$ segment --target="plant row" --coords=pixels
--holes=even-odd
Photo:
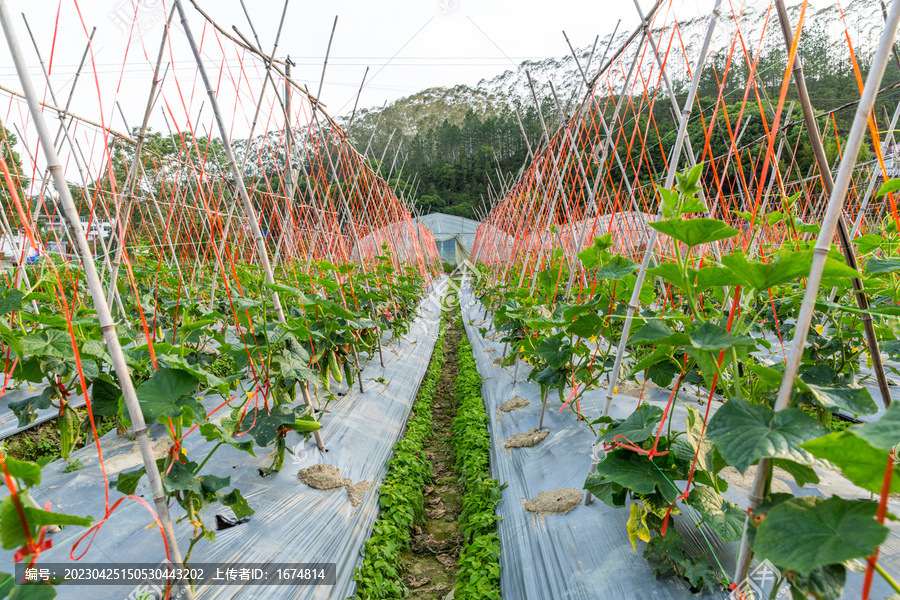
[[[783,378],[785,356],[801,304],[820,226],[798,220],[792,210],[799,197],[771,199],[769,214],[737,213],[745,221],[742,231],[704,215],[710,209],[698,198],[700,167],[679,176],[674,190],[657,188],[661,219],[648,224],[660,234],[659,260],[635,295],[640,267],[628,257],[613,255],[611,235],[600,237],[574,257],[558,249],[539,256],[539,269],[523,278],[523,265],[479,266],[485,274],[476,286],[508,348],[506,365],[522,360],[532,367],[528,377],[540,386],[544,402],[555,396],[579,415],[605,451],[595,473],[588,477],[584,486],[605,504],[631,511],[626,531],[632,540],[646,542],[645,555],[655,563],[659,574],[678,574],[695,588],[737,585],[715,560],[687,555],[671,519],[702,520],[725,542],[747,539],[757,559],[771,561],[795,597],[840,598],[848,570],[874,554],[890,533],[884,523],[884,493],[900,493],[900,467],[892,457],[900,429],[900,406],[894,404],[874,423],[847,426],[847,421],[880,412],[865,383],[870,378],[864,317],[871,317],[884,353],[896,359],[900,350],[900,236],[897,219],[888,217],[879,229],[852,241],[863,266],[861,273],[849,268],[835,246],[825,260],[822,289],[832,293],[817,303],[788,408],[775,412],[775,400]],[[599,389],[610,376],[631,297],[640,299],[628,340],[620,378],[651,382],[672,390],[665,409],[644,402],[625,420],[580,413],[580,400],[586,392]],[[817,485],[821,468],[838,470],[853,484],[882,497],[882,506],[870,500],[783,493],[772,484],[775,477],[790,478],[800,488]],[[762,470],[763,499],[750,514],[722,496],[730,485],[722,472],[729,466],[746,475],[755,466]],[[762,225],[784,224],[794,235],[778,245],[765,242]],[[853,302],[851,277],[861,278],[871,302],[865,314]],[[672,405],[687,402],[687,422],[672,424]],[[686,382],[705,390],[700,398],[684,398]],[[900,188],[899,181],[890,181],[875,197]]]
[[[489,418],[486,412],[481,394],[482,379],[477,370],[472,348],[467,336],[463,334],[458,350],[459,371],[456,382],[457,414],[453,422],[453,446],[456,469],[460,476],[463,492],[461,504],[460,525],[463,536],[463,548],[459,558],[455,595],[457,599],[500,600],[500,540],[496,530],[496,507],[500,500],[502,487],[498,480],[490,477],[490,438],[487,427]],[[465,332],[460,314],[457,318],[457,326]]]
[[[359,355],[378,353],[382,330],[399,337],[407,332],[426,282],[413,268],[395,267],[389,255],[370,265],[335,265],[325,262],[280,269],[276,284],[267,284],[259,268],[239,266],[232,273],[238,280],[215,296],[208,287],[190,285],[176,274],[160,272],[152,261],[134,257],[130,285],[120,282],[122,322],[117,329],[144,418],[148,424],[161,423],[171,439],[171,449],[158,463],[167,500],[183,509],[176,514],[194,527],[185,561],[200,540],[214,541],[215,531],[204,522],[204,512],[213,502],[232,507],[238,520],[254,512],[238,489],[230,485],[230,477],[210,474],[210,458],[225,444],[255,456],[259,450],[270,453],[272,463],[261,475],[282,468],[287,445],[284,438],[292,431],[308,436],[321,427],[305,398],[323,391],[325,403],[336,400],[331,382],[351,384],[361,368]],[[32,267],[30,289],[0,289],[0,337],[7,362],[7,385],[46,384],[42,392],[8,403],[22,427],[34,422],[39,410],[53,408],[59,414],[60,456],[67,458],[80,439],[95,430],[96,418],[112,419],[123,433],[132,425],[94,310],[83,303],[85,286],[80,272],[71,264],[64,273],[49,260]],[[94,520],[42,510],[30,500],[29,489],[39,485],[41,465],[4,456],[1,464],[10,494],[0,502],[0,540],[5,550],[20,549],[23,560],[33,563],[48,526],[74,524],[89,526]],[[109,485],[132,497],[145,473],[142,467],[121,474]],[[182,439],[194,431],[208,442],[200,456],[187,456]],[[211,394],[222,397],[214,402],[227,416],[213,420],[202,400]],[[71,407],[72,396],[81,394],[90,398],[89,411],[77,411]],[[273,293],[278,293],[285,318],[276,318]]]
[[[400,554],[409,543],[412,526],[424,521],[424,503],[423,488],[432,480],[432,466],[425,456],[425,442],[433,430],[432,407],[444,362],[444,339],[448,321],[444,318],[441,322],[439,333],[428,369],[420,387],[403,437],[396,445],[380,490],[379,501],[381,512],[373,527],[371,538],[365,543],[362,564],[356,569],[355,578],[358,584],[356,596],[363,600],[404,598],[409,592],[402,580]]]

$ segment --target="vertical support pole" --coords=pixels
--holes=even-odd
[[[108,302],[112,302],[116,295],[118,274],[125,248],[125,242],[127,226],[134,202],[133,197],[136,184],[140,176],[138,168],[141,163],[141,157],[145,136],[160,80],[159,75],[169,29],[174,13],[174,6],[163,28],[163,32],[147,104],[143,118],[141,128],[136,141],[135,154],[127,176],[127,182],[123,191],[125,204],[116,224],[118,232],[118,243],[111,267],[110,279],[107,294]]]
[[[834,190],[834,183],[809,96],[804,76],[801,58],[798,54],[795,58],[792,72],[810,141],[826,193],[831,196]],[[862,321],[872,365],[885,408],[891,404],[891,396],[871,315],[869,313],[869,302],[861,278],[853,277],[851,281],[857,305],[861,312],[859,317]],[[845,219],[842,212],[838,215],[837,230],[840,246],[847,264],[851,268],[857,271],[859,267]],[[794,42],[792,31],[784,0],[776,0],[776,7],[787,50],[790,52]]]
[[[900,2],[893,2],[860,99],[848,139],[814,250],[813,259],[801,307],[796,320],[793,339],[787,354],[787,361],[774,408],[775,412],[783,410],[789,406],[813,314],[825,264],[842,211],[848,188],[868,124],[868,119],[874,105],[878,91],[893,45],[893,40],[900,22]],[[748,511],[754,509],[764,497],[767,477],[771,464],[770,459],[760,459],[754,482],[750,492]],[[749,518],[749,511],[738,557],[735,581],[739,583],[746,578],[752,559],[747,533]]]
[[[290,86],[289,82],[291,74],[291,67],[294,64],[288,55],[285,62],[284,98],[285,114],[286,146],[285,153],[286,157],[285,161],[286,201],[288,207],[293,200],[293,193],[294,187],[292,158],[293,156],[293,134],[291,112],[291,104]]]
[[[226,156],[226,160],[235,180],[235,184],[247,217],[262,268],[265,274],[266,283],[274,284],[275,282],[264,239],[261,232],[257,215],[245,187],[242,175],[237,166],[217,100],[204,66],[197,46],[186,17],[181,0],[175,0],[175,6],[178,11],[184,31],[189,43],[210,101]],[[284,323],[285,319],[278,292],[273,289],[272,294],[274,311],[279,322]],[[304,399],[311,407],[314,417],[316,410],[306,386],[301,385]],[[324,451],[324,443],[319,429],[314,433],[318,448]]]
[[[720,13],[721,0],[716,0],[693,75],[691,86],[681,113],[679,128],[674,146],[670,152],[670,161],[664,187],[669,189],[673,186],[692,108],[711,41]],[[621,368],[634,315],[638,307],[641,289],[645,280],[653,249],[656,245],[659,232],[653,229],[638,272],[635,287],[629,302],[626,316],[613,367],[610,374],[603,416],[608,416]],[[591,500],[590,492],[586,492],[584,504],[589,504]]]
[[[25,65],[12,24],[5,0],[0,0],[0,20],[21,85],[48,164],[47,168],[52,175],[65,216],[70,225],[78,253],[81,258],[87,284],[94,303],[104,340],[107,345],[139,446],[159,519],[175,565],[184,565],[168,509],[166,497],[151,446],[145,421],[117,334],[116,329],[85,233],[81,226],[79,215],[70,193],[62,168]],[[189,586],[182,585],[186,598],[194,598]]]

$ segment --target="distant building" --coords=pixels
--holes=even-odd
[[[96,218],[91,220],[86,216],[81,216],[80,221],[84,232],[89,242],[93,242],[101,238],[106,239],[111,235],[115,226],[115,218],[108,221]],[[38,222],[44,225],[45,231],[55,231],[61,239],[65,238],[65,229],[67,225],[66,219],[61,215],[55,215],[48,217],[41,217]]]
[[[442,262],[453,265],[457,265],[470,258],[478,228],[480,223],[476,221],[462,217],[440,213],[432,213],[413,220],[422,224],[432,232]]]

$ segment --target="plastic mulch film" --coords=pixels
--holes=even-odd
[[[265,478],[259,472],[272,463],[267,450],[255,447],[256,458],[226,445],[218,450],[204,472],[231,479],[230,485],[239,488],[255,512],[248,522],[216,532],[216,542],[202,541],[195,546],[191,563],[241,564],[260,563],[336,563],[337,583],[333,586],[206,585],[197,589],[197,599],[256,598],[315,599],[346,598],[355,592],[354,571],[360,562],[361,552],[379,510],[378,493],[394,444],[399,440],[430,359],[437,336],[440,317],[439,295],[433,294],[419,307],[419,314],[407,335],[384,347],[384,369],[375,356],[363,370],[364,394],[354,385],[320,417],[327,453],[319,453],[312,438],[306,441],[297,433],[288,432],[284,469]],[[75,567],[98,564],[109,566],[131,563],[161,563],[165,556],[160,534],[148,512],[136,502],[125,501],[100,530],[84,557],[76,563],[69,558],[71,548],[86,529],[72,526],[51,535],[53,547],[41,554],[40,563],[71,563]],[[52,502],[52,509],[81,516],[102,514],[104,490],[95,447],[90,446],[73,453],[72,459],[79,459],[86,466],[72,473],[65,473],[66,461],[57,461],[44,468],[42,486],[32,490],[36,503]],[[297,478],[299,469],[321,463],[336,466],[346,483],[372,482],[371,488],[361,495],[359,505],[354,507],[345,487],[323,492],[308,486]],[[102,439],[105,466],[113,483],[120,472],[142,465],[137,443],[112,431]],[[61,598],[101,600],[137,597],[135,585],[76,586],[63,585],[56,588]],[[186,437],[183,444],[189,456],[203,456],[210,445],[196,433]],[[168,448],[165,430],[157,423],[149,430],[161,455]],[[186,550],[193,527],[186,521],[175,525],[182,553]],[[213,522],[216,514],[231,515],[230,510],[213,504],[203,516]],[[143,477],[136,493],[151,503],[150,489]],[[13,552],[3,551],[3,571],[12,572]],[[221,404],[222,398],[209,396],[202,400],[208,411]],[[184,515],[176,504],[170,510],[174,521]],[[218,411],[210,420],[223,417],[226,411]]]
[[[488,414],[492,448],[492,475],[506,485],[498,509],[501,546],[501,591],[503,598],[580,600],[614,598],[652,599],[728,598],[729,592],[693,594],[686,581],[672,577],[655,579],[651,563],[642,556],[643,541],[633,550],[625,529],[629,510],[612,508],[597,499],[588,507],[581,502],[567,514],[538,514],[526,512],[523,503],[542,492],[572,488],[581,492],[591,464],[591,449],[595,438],[588,427],[567,409],[559,412],[560,405],[554,393],[549,399],[543,423],[550,435],[531,448],[505,449],[501,444],[512,435],[537,427],[541,410],[539,386],[527,380],[530,366],[520,363],[517,375],[513,365],[503,369],[499,364],[504,346],[480,304],[468,289],[460,293],[463,319],[479,371],[483,378],[482,393]],[[685,540],[685,552],[695,556],[703,554],[733,578],[738,543],[723,543],[706,525],[697,526],[699,515],[690,507],[680,503],[681,514],[673,517],[673,522]],[[870,494],[833,472],[817,468],[821,483],[814,487],[798,488],[791,477],[777,473],[774,485],[797,495],[816,494],[829,497],[834,494],[849,498],[870,498]],[[613,418],[626,418],[636,407],[642,390],[621,382],[610,413]],[[900,527],[890,522],[891,536],[881,548],[879,562],[891,573],[900,572]],[[694,387],[685,385],[672,409],[671,424],[673,430],[685,430],[686,405],[702,408]],[[736,471],[728,477],[730,486],[724,497],[746,509],[752,474],[741,475]],[[581,411],[592,419],[601,415],[606,392],[604,388],[587,393],[581,402]],[[643,391],[643,400],[664,408],[670,391],[650,384]],[[843,597],[860,597],[862,573],[849,571]],[[529,401],[526,407],[506,413],[500,412],[499,406],[517,395]],[[886,584],[876,578],[871,597],[887,597],[891,593]],[[900,509],[900,502],[892,501],[888,509],[895,513]],[[485,339],[478,329],[489,329]],[[674,482],[683,490],[685,481]]]
[[[26,384],[17,388],[8,388],[0,401],[0,441],[59,416],[59,409],[54,407],[38,410],[33,422],[20,428],[18,418],[9,407],[10,403],[24,400],[34,397],[39,397],[48,386],[45,384],[31,385]],[[67,403],[73,408],[80,408],[85,406],[85,401],[83,395],[73,393]]]

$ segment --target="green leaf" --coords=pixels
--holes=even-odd
[[[690,276],[694,283],[696,291],[702,291],[710,288],[737,285],[741,284],[741,279],[729,269],[715,266],[709,266],[703,268],[698,271],[690,270]]]
[[[705,218],[698,218],[694,219],[673,219],[665,221],[655,221],[648,224],[661,233],[665,234],[691,247],[732,237],[739,234],[740,232],[721,221]]]
[[[875,275],[895,272],[895,271],[900,270],[900,259],[895,259],[889,258],[885,259],[874,257],[868,260],[865,265],[865,273],[871,275]]]
[[[837,433],[831,433],[805,443],[801,446],[815,456],[827,460],[839,468],[847,479],[859,486],[874,493],[880,493],[890,456],[888,452],[872,446],[850,430]],[[891,493],[900,493],[900,464],[894,464],[891,485]]]
[[[610,249],[614,245],[611,233],[607,233],[601,236],[593,238],[593,246],[600,251],[604,251]]]
[[[654,277],[660,277],[665,281],[671,283],[680,289],[686,289],[687,285],[680,268],[676,263],[663,263],[655,267],[647,270],[647,275]]]
[[[569,335],[577,336],[587,339],[598,335],[604,328],[603,319],[595,313],[591,312],[582,315],[576,320],[567,326],[566,330]]]
[[[774,368],[757,364],[751,364],[746,366],[751,372],[755,374],[767,385],[772,388],[776,388],[780,387],[783,376],[782,372]]]
[[[758,290],[764,290],[808,275],[811,264],[811,255],[806,252],[792,252],[775,254],[767,263],[749,260],[743,252],[737,252],[722,257],[722,263],[742,280],[742,285]]]
[[[231,492],[225,495],[219,495],[219,500],[223,505],[228,506],[233,510],[235,517],[239,520],[251,516],[255,512],[249,505],[238,488],[234,488]]]
[[[744,211],[736,211],[732,211],[732,212],[743,219],[749,223],[756,221],[754,219],[753,213],[748,212]],[[758,225],[758,220],[753,224]]]
[[[790,460],[780,459],[773,460],[774,467],[775,466],[783,469],[793,477],[798,487],[802,487],[807,484],[815,484],[820,482],[818,475],[811,466],[800,464]]]
[[[191,321],[187,320],[178,327],[178,332],[182,339],[189,338],[188,334],[218,322],[216,317],[208,316],[210,317],[201,318],[196,321]]]
[[[197,478],[200,484],[202,492],[210,497],[211,501],[217,498],[216,494],[221,490],[230,484],[230,477],[220,477],[212,475],[205,475]]]
[[[237,438],[231,435],[219,427],[212,423],[205,423],[199,426],[199,433],[208,441],[221,441],[234,447],[239,450],[250,453],[255,456],[253,452],[253,441],[245,437]]]
[[[773,507],[759,526],[753,544],[753,549],[760,559],[767,559],[783,569],[790,569],[802,574],[808,574],[816,568],[870,556],[879,545],[888,538],[889,529],[875,520],[877,504],[871,501],[847,500],[834,496],[828,499],[812,496],[805,496],[791,499]]]
[[[84,355],[91,356],[103,360],[107,364],[111,364],[112,360],[108,353],[108,348],[105,343],[98,340],[88,339],[81,344],[80,352]]]
[[[169,469],[168,473],[162,475],[162,481],[165,487],[170,491],[188,491],[201,494],[201,483],[193,474],[198,465],[192,462],[182,463],[176,459]]]
[[[12,312],[21,310],[23,304],[24,294],[17,289],[12,289],[4,287],[0,289],[0,315],[8,314]]]
[[[675,376],[681,372],[682,365],[673,359],[665,361],[659,361],[649,366],[646,370],[647,378],[656,384],[662,387],[670,386]]]
[[[262,303],[260,301],[248,298],[242,297],[234,297],[232,301],[235,311],[239,311],[238,312],[254,308],[262,307]]]
[[[28,488],[40,485],[41,479],[41,467],[34,462],[19,460],[7,455],[5,459],[7,470],[11,476],[21,481]]]
[[[540,358],[546,362],[548,366],[554,369],[562,369],[568,364],[571,357],[571,347],[558,337],[549,337],[542,340],[540,344],[535,348],[535,352]]]
[[[640,406],[624,421],[617,426],[610,428],[598,440],[602,442],[612,442],[618,436],[623,436],[629,441],[637,444],[646,440],[653,436],[663,415],[663,410],[656,406],[646,403]]]
[[[680,201],[679,194],[674,190],[670,190],[658,185],[656,187],[661,199],[661,203],[662,215],[664,219],[673,219],[679,217],[678,208]]]
[[[892,179],[887,181],[881,186],[876,194],[876,198],[880,197],[887,194],[895,192],[900,190],[900,179]]]
[[[801,380],[797,382],[801,388],[806,388],[816,399],[819,404],[827,409],[844,409],[856,415],[869,415],[878,413],[878,409],[868,389],[861,387],[840,387],[822,386],[806,383]]]
[[[882,237],[874,234],[868,234],[855,239],[851,242],[855,244],[860,255],[865,255],[874,252],[880,248],[884,241]]]
[[[659,368],[652,370],[661,378],[665,378],[669,372],[670,374],[663,384],[651,377],[649,370],[647,377],[650,378],[657,384],[664,387],[669,384],[680,366],[674,359],[672,355],[672,347],[661,345],[654,349],[652,353],[644,358],[633,366],[631,371],[626,378],[630,378],[655,366]]]
[[[128,495],[134,495],[140,480],[146,472],[144,465],[138,468],[127,472],[121,472],[115,482],[111,482],[110,485],[114,485],[117,490],[123,494]]]
[[[837,283],[844,282],[853,277],[862,278],[862,273],[849,267],[846,263],[844,258],[839,252],[832,250],[826,259],[823,267],[822,278],[824,282],[832,283]]]
[[[709,421],[707,435],[716,445],[722,457],[742,473],[761,458],[780,458],[792,460],[802,464],[814,464],[814,457],[807,451],[800,448],[801,444],[822,435],[824,429],[818,421],[797,408],[790,408],[776,412],[763,405],[751,405],[739,400],[731,399],[718,409]]]
[[[43,356],[51,356],[64,359],[74,358],[74,353],[71,339],[68,333],[55,329],[44,329],[42,331],[28,335],[22,338],[21,342],[23,351],[28,355]]]
[[[21,400],[10,401],[8,405],[10,410],[18,417],[19,427],[23,427],[34,422],[37,411],[52,407],[51,398],[53,391],[51,387],[47,387],[39,394],[31,395]]]
[[[699,183],[703,168],[703,163],[695,165],[690,171],[683,173],[676,173],[676,183],[675,187],[686,200],[692,198],[701,191],[701,187]]]
[[[273,357],[273,361],[277,366],[283,377],[290,379],[295,379],[301,381],[315,381],[317,378],[317,373],[308,366],[310,359],[309,355],[306,351],[293,337],[289,337],[285,343],[285,348],[278,354]]]
[[[610,507],[624,507],[627,492],[625,488],[611,481],[607,480],[602,476],[596,473],[592,473],[587,478],[584,487],[587,490]]]
[[[648,344],[681,346],[690,344],[690,339],[687,334],[674,332],[663,322],[659,320],[654,319],[649,321],[635,332],[629,340],[628,345],[643,344]]]
[[[704,486],[695,486],[691,491],[687,499],[687,503],[699,512],[704,522],[725,542],[736,541],[741,539],[746,518],[746,512],[737,505],[725,499],[714,490]]]
[[[806,600],[811,597],[820,600],[841,600],[846,582],[846,574],[847,568],[842,564],[833,564],[814,569],[809,575],[797,575],[790,580],[792,600]]]
[[[659,468],[643,456],[629,450],[621,450],[609,453],[598,465],[596,472],[601,476],[640,495],[652,494],[658,488],[665,498],[672,502],[680,493],[664,472],[660,472]]]
[[[272,407],[271,412],[267,414],[262,410],[257,412],[255,425],[249,431],[255,440],[257,445],[265,447],[274,441],[278,433],[278,428],[289,423],[293,423],[296,417],[293,408],[283,404]],[[252,423],[253,419],[251,414],[244,418],[244,423]]]
[[[189,373],[179,369],[160,368],[136,390],[145,420],[149,423],[166,418],[176,418],[181,416],[184,408],[176,402],[180,397],[191,393],[195,390],[199,380]]]
[[[638,264],[618,254],[608,262],[598,268],[595,272],[595,276],[599,279],[619,280],[638,269]]]
[[[764,290],[808,276],[812,263],[812,250],[802,250],[798,251],[777,253],[766,263],[750,260],[741,251],[721,257],[722,263],[734,273],[736,277],[742,280],[742,285],[758,290]],[[826,262],[822,278],[830,280],[847,278],[860,275],[855,270],[851,269],[844,263],[829,257]]]
[[[195,398],[191,396],[183,396],[175,401],[175,405],[182,409],[182,426],[188,426],[192,424],[200,424],[208,421],[206,410],[200,402]]]
[[[685,353],[696,360],[696,368],[702,376],[707,389],[713,389],[717,365],[716,359],[712,352],[689,346],[685,348]]]
[[[875,422],[852,426],[848,429],[859,437],[867,441],[871,446],[888,452],[900,444],[898,433],[900,429],[900,403],[894,401],[879,419]]]
[[[209,388],[213,388],[226,395],[229,388],[228,382],[196,364],[191,364],[184,358],[176,354],[165,354],[158,357],[159,364],[172,369],[177,369],[191,374],[201,383]]]
[[[105,374],[94,380],[91,392],[91,402],[92,410],[95,416],[113,417],[117,415],[119,410],[119,402],[122,397],[122,393],[119,388],[108,375]]]
[[[597,248],[592,246],[585,249],[576,255],[586,269],[591,269],[598,266],[602,262],[601,253]]]
[[[728,331],[724,328],[709,322],[707,322],[689,334],[691,345],[695,348],[703,350],[712,351],[727,349],[733,346],[751,346],[755,345],[755,341],[751,338],[743,335],[735,336],[731,336]]]
[[[709,213],[709,208],[700,197],[689,197],[685,198],[680,208],[680,215],[695,213]]]
[[[87,518],[41,510],[27,495],[19,494],[18,498],[21,503],[27,525],[33,538],[37,537],[37,533],[40,527],[52,525],[67,525],[90,526],[92,522],[92,516]],[[19,513],[11,496],[7,496],[0,501],[0,521],[3,525],[0,529],[0,540],[4,549],[9,550],[17,549],[28,543],[26,532],[23,528]]]

